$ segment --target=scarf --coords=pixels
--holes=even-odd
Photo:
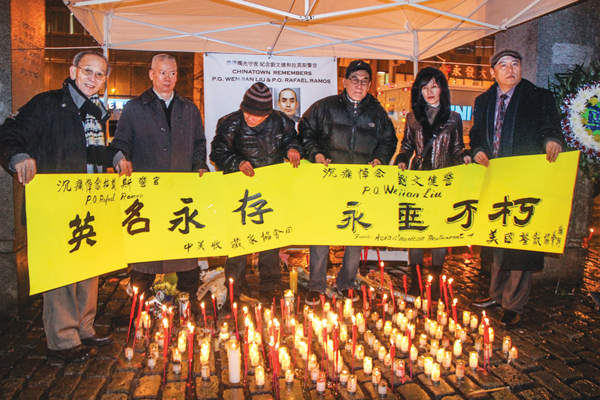
[[[104,131],[101,122],[103,118],[107,113],[102,104],[98,95],[95,94],[88,98],[78,88],[73,80],[69,79],[68,82],[71,95],[80,112],[81,119],[83,124],[86,143],[86,149],[87,169],[88,173],[100,173],[104,172],[107,157],[105,144]]]

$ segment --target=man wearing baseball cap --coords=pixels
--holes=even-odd
[[[327,97],[316,102],[305,112],[299,123],[299,132],[302,142],[304,157],[312,162],[321,163],[326,166],[330,163],[343,164],[369,164],[373,167],[388,164],[396,149],[397,139],[393,125],[383,107],[369,92],[372,82],[372,73],[370,65],[362,60],[355,60],[348,65],[343,83],[344,90],[341,94]],[[318,304],[320,295],[326,293],[326,275],[329,246],[310,246],[310,268],[309,293],[305,302],[310,305]],[[341,270],[337,276],[336,285],[344,297],[349,298],[349,289],[353,288],[358,269],[362,246],[346,246]]]
[[[250,177],[254,176],[254,169],[283,162],[286,157],[296,168],[300,162],[300,148],[294,121],[281,111],[273,110],[273,100],[271,92],[267,86],[261,82],[256,82],[245,93],[239,110],[223,117],[218,121],[210,158],[217,168],[225,173],[241,172]],[[284,296],[280,285],[281,277],[278,248],[259,253],[260,290],[263,300]],[[239,297],[244,286],[246,270],[246,255],[228,258],[225,265],[226,283],[232,277],[234,284],[234,297]],[[226,308],[230,305],[226,302]]]
[[[490,159],[495,158],[525,155],[544,154],[549,162],[555,162],[562,149],[563,138],[560,125],[560,120],[552,93],[547,90],[536,86],[521,76],[521,56],[517,51],[505,49],[495,52],[490,59],[491,73],[497,82],[491,88],[475,100],[474,124],[470,132],[470,145],[476,162],[487,167]],[[505,327],[515,326],[519,321],[528,301],[533,272],[544,267],[544,253],[538,252],[508,249],[494,248],[489,298],[473,302],[472,306],[480,308],[503,307],[503,313],[499,324]]]

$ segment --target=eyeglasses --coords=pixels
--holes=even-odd
[[[85,76],[90,76],[94,75],[96,79],[102,81],[106,80],[107,76],[108,75],[103,72],[95,72],[91,69],[83,67],[80,67],[76,66],[76,68],[80,69]]]
[[[358,86],[359,85],[363,86],[367,86],[370,84],[370,80],[368,79],[364,79],[362,80],[356,77],[353,78],[349,81],[354,85]]]

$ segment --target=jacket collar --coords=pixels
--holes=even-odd
[[[159,100],[158,96],[157,96],[152,87],[148,89],[145,92],[140,95],[140,98],[143,104],[147,104]],[[176,90],[175,89],[172,101],[175,101],[176,99],[181,100],[183,99],[181,95],[180,96]]]
[[[75,102],[73,96],[69,87],[70,78],[66,78],[63,82],[61,90],[62,90],[62,97],[61,102],[67,110],[76,113],[80,112],[79,108]],[[98,122],[104,123],[110,119],[110,112],[105,108],[103,103],[101,103],[102,120]]]

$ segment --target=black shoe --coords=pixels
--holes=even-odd
[[[360,298],[358,297],[354,290],[352,298],[350,296],[350,290],[348,289],[346,289],[339,292],[342,294],[343,299],[351,299],[353,303],[354,302],[357,302],[359,299]]]
[[[57,358],[63,360],[67,362],[73,362],[80,363],[88,360],[91,356],[95,354],[95,350],[85,347],[81,346],[77,346],[71,349],[59,350],[54,350],[48,349],[47,352],[48,357]]]
[[[319,304],[320,304],[320,298],[322,294],[320,292],[316,291],[311,291],[306,295],[305,300],[305,304],[309,305],[310,306],[315,306]]]
[[[96,334],[95,335],[87,338],[81,339],[82,346],[83,345],[93,347],[100,347],[105,346],[111,343],[112,339],[112,335],[100,336]]]
[[[494,300],[490,298],[486,298],[486,299],[475,301],[471,303],[471,306],[482,309],[489,309],[502,306],[499,303]]]
[[[506,310],[502,315],[499,324],[504,327],[512,327],[516,325],[520,322],[521,319],[519,314],[515,312],[510,310]]]

